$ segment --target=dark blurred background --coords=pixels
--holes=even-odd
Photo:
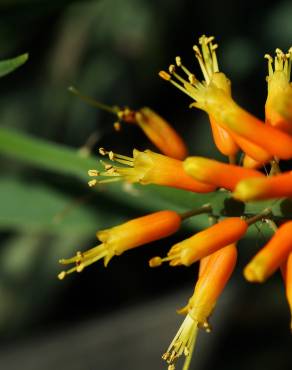
[[[234,98],[245,108],[263,119],[266,91],[266,62],[263,58],[265,53],[273,53],[276,46],[287,50],[292,44],[292,1],[236,2],[232,1],[124,0],[77,1],[63,0],[0,0],[0,60],[29,51],[30,59],[24,66],[0,81],[0,125],[76,149],[82,148],[92,134],[96,137],[93,154],[100,145],[128,155],[134,147],[141,150],[152,147],[137,127],[124,125],[120,134],[112,130],[115,117],[87,105],[67,91],[68,85],[75,85],[84,93],[110,105],[128,106],[135,109],[148,105],[170,121],[187,141],[191,153],[220,158],[212,142],[206,116],[201,112],[188,110],[189,99],[160,79],[157,74],[160,69],[166,69],[178,53],[190,68],[198,72],[192,48],[201,34],[214,35],[219,45],[218,56],[221,69],[231,78]],[[176,315],[175,310],[183,306],[191,294],[197,273],[197,267],[172,269],[167,266],[151,270],[146,263],[154,254],[165,254],[168,247],[190,234],[186,229],[165,241],[132,251],[112,260],[107,269],[99,263],[60,282],[55,278],[59,270],[58,259],[95,245],[95,230],[109,227],[141,214],[141,210],[117,200],[101,198],[82,181],[28,165],[24,162],[3,156],[1,160],[1,199],[20,199],[14,212],[19,215],[23,207],[29,207],[36,220],[52,213],[63,221],[67,217],[79,217],[76,227],[51,230],[48,224],[10,216],[9,202],[0,204],[1,249],[0,256],[0,367],[7,370],[61,369],[65,370],[160,369],[167,368],[160,358],[184,318]],[[241,274],[242,268],[263,240],[259,237],[241,244],[238,268],[219,302],[212,321],[215,330],[210,334],[201,333],[191,368],[197,370],[292,369],[288,308],[280,275],[259,286],[247,284]]]

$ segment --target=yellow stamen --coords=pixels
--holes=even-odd
[[[184,355],[185,357],[190,358],[194,347],[198,331],[197,322],[188,314],[179,329],[173,340],[167,350],[162,357],[169,365],[168,369],[175,369],[175,365],[180,356]],[[185,363],[184,369],[187,369],[190,361],[187,361],[187,367]]]

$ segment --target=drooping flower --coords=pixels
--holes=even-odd
[[[179,313],[189,312],[193,318],[197,321],[199,326],[204,328],[208,328],[208,319],[212,312],[216,303],[217,299],[223,290],[233,271],[236,263],[237,255],[237,251],[236,244],[230,244],[209,255],[205,265],[202,271],[199,275],[199,278],[195,286],[194,294],[190,299],[187,305]]]
[[[268,88],[268,94],[265,106],[266,120],[268,124],[292,135],[292,112],[291,108],[292,88],[290,81],[292,58],[292,48],[285,54],[281,49],[276,49],[276,54],[274,60],[270,55],[266,54],[265,56],[268,60],[268,74],[267,78]]]
[[[251,178],[266,178],[262,173],[255,170],[246,168],[239,166],[224,163],[214,160],[208,158],[200,157],[189,157],[184,161],[183,166],[187,174],[191,176],[195,179],[202,182],[206,183],[211,184],[217,187],[222,187],[229,190],[233,190],[240,181],[244,179]]]
[[[235,189],[233,193],[233,197],[242,201],[246,201],[277,198],[292,197],[292,171],[283,173],[273,176],[262,178],[255,178],[245,179],[239,182]]]
[[[183,140],[168,122],[152,110],[145,107],[136,112],[135,118],[137,123],[154,145],[165,155],[179,160],[183,160],[187,155],[187,149]]]
[[[292,221],[288,221],[280,226],[272,237],[269,241],[256,255],[249,263],[244,270],[244,275],[247,280],[251,282],[263,282],[277,270],[284,262],[292,251]]]
[[[188,303],[179,313],[186,313],[187,315],[177,333],[163,357],[173,368],[179,357],[183,354],[187,357],[188,364],[191,357],[197,334],[199,328],[203,328],[207,331],[210,331],[208,320],[216,304],[218,298],[222,292],[234,269],[237,257],[237,250],[235,245],[231,244],[210,255],[205,261],[206,261],[195,286],[194,292]],[[184,370],[188,367],[184,365]]]
[[[75,271],[80,272],[86,267],[99,260],[104,258],[104,264],[106,267],[111,258],[116,255],[120,255],[126,251],[148,243],[168,236],[176,232],[179,228],[181,223],[181,219],[180,215],[173,211],[169,210],[164,210],[134,219],[117,226],[105,230],[99,231],[95,234],[101,243],[97,246],[90,249],[85,252],[77,252],[76,256],[68,259],[62,259],[58,262],[65,265],[74,263],[76,265],[67,271],[63,271],[58,275],[59,279],[63,279],[67,275]]]
[[[182,160],[187,156],[187,148],[182,138],[170,124],[163,118],[151,109],[147,107],[144,107],[138,110],[133,110],[127,107],[123,108],[116,106],[109,106],[103,103],[97,101],[88,96],[81,94],[75,87],[71,86],[68,90],[89,104],[113,114],[117,117],[118,121],[114,122],[114,127],[118,132],[121,127],[121,121],[131,124],[138,125],[153,144],[164,154],[170,157]]]
[[[219,68],[216,54],[217,44],[213,44],[214,37],[206,37],[204,34],[199,40],[201,50],[196,46],[194,46],[195,54],[203,73],[206,84],[214,82],[229,94],[231,94],[231,86],[230,82],[219,70]],[[223,154],[229,157],[230,161],[234,162],[237,153],[239,149],[233,138],[228,130],[219,125],[215,118],[211,115],[209,115],[210,122],[214,141],[219,151]],[[179,56],[175,58],[176,66],[182,69],[187,76],[191,84],[196,80],[195,75],[184,66],[180,57]],[[176,67],[172,64],[169,69],[170,73],[177,78],[180,82],[184,83],[185,80],[180,77],[176,72]],[[171,81],[174,85],[181,89],[181,86],[171,79]],[[161,75],[164,78],[168,76],[162,72]]]
[[[136,111],[132,110],[128,108],[123,109],[119,109],[117,113],[119,119],[128,123],[136,124],[143,130],[146,135],[155,146],[165,155],[179,160],[183,160],[187,155],[187,149],[185,144],[183,140],[180,136],[168,122],[163,118],[151,109],[147,107],[144,107]]]
[[[104,149],[100,149],[100,153],[104,155],[108,155],[110,160],[115,161],[126,166],[121,166],[105,165],[105,171],[101,172],[94,170],[89,170],[89,175],[98,178],[90,181],[88,185],[93,186],[99,183],[111,182],[123,180],[132,183],[139,183],[143,185],[152,184],[168,186],[200,193],[206,193],[214,191],[216,187],[212,185],[202,183],[194,179],[190,176],[186,174],[183,168],[183,162],[173,158],[147,150],[143,152],[134,149],[133,153],[133,157],[130,157],[105,151]],[[101,177],[107,178],[100,180]]]

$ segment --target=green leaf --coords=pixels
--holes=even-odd
[[[22,65],[28,60],[29,55],[30,54],[26,53],[10,59],[0,61],[0,77],[2,77],[12,72],[16,69],[20,67]]]
[[[61,233],[80,235],[94,236],[97,229],[107,227],[106,220],[110,219],[112,223],[117,223],[121,221],[122,215],[111,215],[110,211],[103,208],[98,212],[83,204],[75,204],[71,197],[64,194],[42,184],[20,181],[14,178],[2,178],[0,184],[0,229],[16,229],[20,231],[44,231],[52,234]]]

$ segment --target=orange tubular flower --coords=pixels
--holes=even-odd
[[[250,157],[254,160],[264,164],[271,160],[273,157],[272,155],[261,147],[242,137],[232,132],[232,136],[236,142],[242,150],[244,152]],[[247,166],[246,166],[244,167],[251,168]]]
[[[244,270],[244,275],[247,280],[251,282],[263,282],[279,268],[288,257],[292,250],[292,220],[281,225],[270,240],[256,255],[249,263]]]
[[[96,234],[97,238],[102,242],[97,246],[92,248],[83,253],[81,252],[77,252],[76,256],[68,259],[62,259],[58,262],[65,265],[75,263],[76,265],[72,268],[66,271],[63,271],[58,275],[59,279],[63,279],[67,275],[75,271],[80,272],[86,267],[99,260],[104,258],[104,264],[106,267],[111,258],[116,255],[120,255],[126,251],[159,239],[164,238],[176,232],[179,228],[181,224],[181,218],[176,212],[169,210],[160,211],[141,217],[129,221],[120,225],[105,230],[99,231]]]
[[[234,269],[237,257],[237,250],[235,245],[231,244],[214,253],[209,257],[206,265],[195,286],[194,294],[190,299],[187,305],[179,313],[187,313],[186,318],[177,333],[175,337],[163,357],[173,369],[175,363],[183,353],[187,356],[191,357],[197,334],[198,327],[202,327],[210,331],[208,319],[214,308],[218,298],[222,292]]]
[[[266,122],[275,127],[292,135],[292,119],[291,110],[292,88],[290,81],[292,58],[292,49],[291,47],[286,55],[280,49],[276,49],[276,55],[274,59],[269,55],[264,55],[268,60],[268,69],[269,75],[267,76],[268,90],[268,94],[265,107],[266,117]],[[290,110],[289,107],[288,101],[290,101]],[[272,68],[274,63],[274,69]]]
[[[239,181],[248,178],[262,177],[265,178],[265,177],[262,173],[252,169],[245,168],[238,166],[224,163],[214,160],[202,157],[189,157],[183,162],[183,166],[187,174],[191,176],[197,180],[202,182],[211,184],[218,187],[222,187],[229,190],[234,190]]]
[[[146,107],[142,108],[137,111],[132,110],[127,107],[123,108],[116,106],[109,106],[99,102],[86,95],[81,94],[74,86],[69,87],[69,91],[80,98],[84,101],[100,109],[104,110],[117,116],[118,121],[114,123],[114,128],[119,131],[121,127],[121,121],[132,124],[136,124],[141,128],[152,143],[165,155],[181,160],[187,156],[187,149],[183,140],[177,132],[173,129],[169,123],[151,109]]]
[[[243,167],[253,169],[258,169],[262,167],[263,166],[263,162],[260,162],[256,160],[249,156],[250,155],[245,154],[243,160]]]
[[[227,156],[231,159],[233,159],[237,153],[239,149],[238,145],[237,145],[232,137],[228,131],[223,128],[210,116],[209,116],[213,137],[215,143],[219,151],[223,154]]]
[[[100,183],[110,182],[123,180],[132,183],[139,183],[143,185],[150,184],[154,184],[168,186],[191,191],[201,193],[211,192],[215,190],[215,186],[203,183],[196,180],[186,174],[183,168],[183,162],[176,159],[172,158],[147,150],[143,152],[134,149],[133,154],[133,158],[105,151],[104,149],[100,149],[100,153],[103,155],[108,155],[110,160],[118,162],[128,167],[114,166],[105,163],[105,172],[99,172],[95,170],[91,170],[88,172],[90,176],[97,177],[109,177],[109,178],[101,180],[94,179],[89,182],[90,187]]]
[[[290,197],[292,196],[292,171],[273,176],[264,178],[246,179],[239,182],[234,191],[233,197],[242,201],[246,201],[277,198]]]
[[[183,160],[187,155],[187,149],[182,138],[178,134],[170,125],[170,124],[166,121],[160,116],[149,108],[145,107],[136,112],[135,117],[136,121],[139,126],[154,145],[165,155],[179,160]]]
[[[234,243],[243,237],[246,232],[249,225],[248,221],[246,221],[238,217],[231,217],[213,225],[185,240],[174,245],[169,251],[165,258],[156,257],[152,258],[149,262],[150,267],[155,267],[160,265],[164,262],[169,262],[170,266],[175,266],[182,265],[189,266],[195,262],[211,254],[225,246]]]
[[[292,138],[289,134],[280,131],[264,123],[237,105],[232,98],[230,91],[230,82],[224,74],[220,72],[213,73],[211,80],[208,72],[212,65],[217,63],[217,59],[205,59],[202,43],[202,54],[198,46],[194,46],[195,55],[200,65],[205,81],[201,82],[197,80],[193,74],[186,69],[183,65],[179,65],[188,76],[188,81],[177,74],[172,64],[169,69],[170,74],[162,71],[159,76],[170,82],[196,101],[189,106],[198,108],[203,110],[232,135],[234,133],[244,138],[262,148],[272,156],[276,156],[281,159],[288,159],[292,158]],[[206,47],[209,47],[209,53],[215,54],[216,45],[212,45],[212,37],[205,40]]]

